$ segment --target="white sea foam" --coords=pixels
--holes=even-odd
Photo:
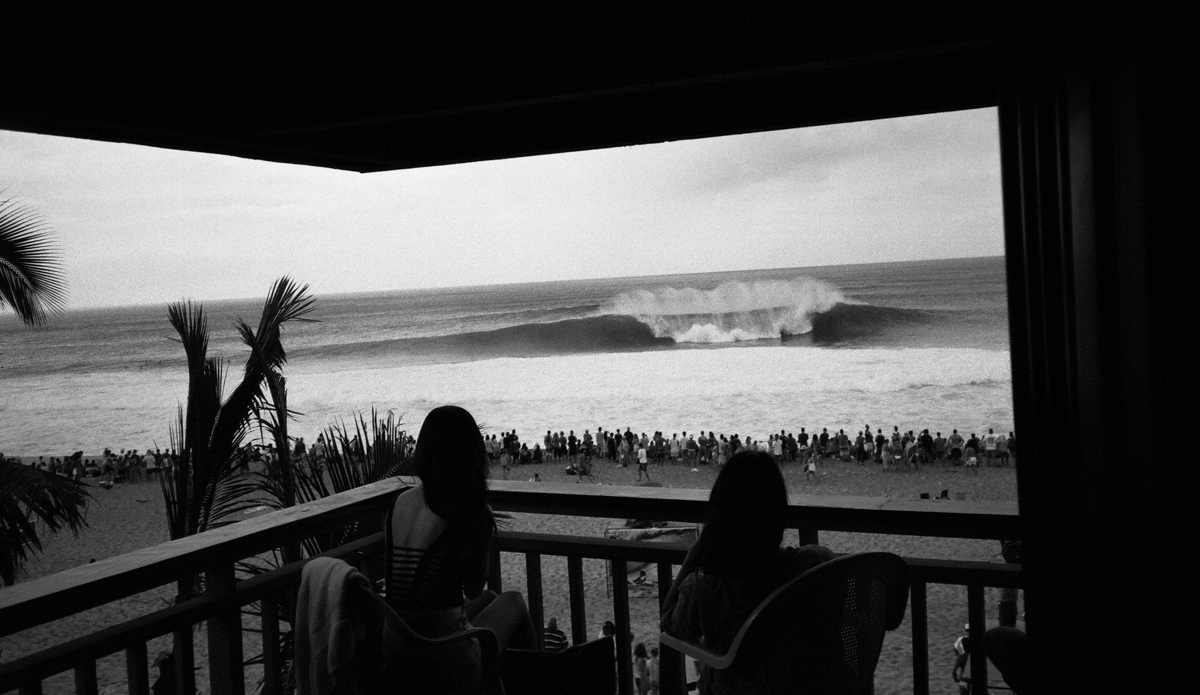
[[[345,371],[337,374],[296,375],[291,381],[293,405],[320,424],[319,413],[340,414],[371,405],[400,412],[416,427],[426,411],[445,402],[462,404],[495,430],[515,428],[524,437],[555,430],[631,427],[639,431],[708,430],[764,436],[772,430],[827,427],[857,431],[865,423],[889,427],[975,430],[1012,428],[1011,377],[1008,352],[957,348],[839,350],[775,346],[765,347],[581,355],[524,359],[508,358],[465,363]]]
[[[630,315],[648,324],[658,337],[668,337],[683,343],[723,343],[776,338],[783,332],[798,335],[810,332],[812,315],[824,312],[847,300],[838,289],[827,283],[806,276],[789,281],[725,282],[710,290],[679,288],[640,289],[622,293],[604,305],[603,312]]]

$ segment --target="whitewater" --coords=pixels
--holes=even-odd
[[[847,299],[836,287],[813,278],[801,276],[788,281],[725,282],[710,290],[668,287],[657,289],[641,289],[620,294],[602,308],[607,313],[632,316],[650,326],[656,336],[668,338],[681,343],[723,343],[778,338],[782,335],[802,335],[811,332],[813,316],[830,310]]]

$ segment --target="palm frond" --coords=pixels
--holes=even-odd
[[[26,324],[35,326],[44,324],[49,315],[59,313],[65,308],[66,292],[58,247],[52,236],[52,229],[42,217],[30,209],[10,198],[0,200],[0,307],[10,305]]]
[[[246,322],[238,321],[238,329],[244,343],[252,350],[247,365],[247,372],[254,370],[264,372],[280,369],[286,362],[286,355],[281,342],[282,327],[289,321],[312,321],[304,318],[315,307],[315,299],[308,294],[308,285],[299,286],[285,275],[273,285],[265,302],[257,330],[253,330]]]
[[[77,536],[86,523],[86,508],[91,497],[83,483],[29,466],[0,460],[0,541],[0,578],[7,586],[15,581],[17,571],[27,559],[29,552],[40,551],[42,547],[35,522],[42,522],[52,533],[68,528]]]
[[[266,506],[259,489],[252,477],[238,477],[226,476],[218,480],[212,489],[213,493],[205,508],[207,512],[198,531],[201,532],[240,521],[244,516],[244,512],[262,506]]]

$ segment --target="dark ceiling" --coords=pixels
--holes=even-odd
[[[448,3],[400,4],[358,13],[339,3],[253,3],[231,10],[204,5],[182,10],[167,2],[134,12],[94,4],[30,3],[7,9],[0,25],[0,55],[5,74],[0,104],[0,128],[209,152],[362,171],[374,171],[662,141],[994,105],[1003,36],[1012,19],[970,3],[795,2],[785,5],[613,2],[542,5],[535,10],[492,4],[480,8]]]

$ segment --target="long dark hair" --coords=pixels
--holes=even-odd
[[[423,484],[426,504],[434,513],[452,522],[479,518],[489,511],[486,502],[488,466],[485,446],[477,424],[472,415],[462,407],[447,405],[433,409],[427,416],[420,431],[414,454],[415,469]]]
[[[756,451],[743,451],[732,456],[722,469],[712,488],[709,501],[710,513],[701,535],[702,549],[698,564],[706,573],[718,576],[770,580],[766,576],[773,567],[782,541],[788,500],[785,482],[778,465],[770,455]]]

